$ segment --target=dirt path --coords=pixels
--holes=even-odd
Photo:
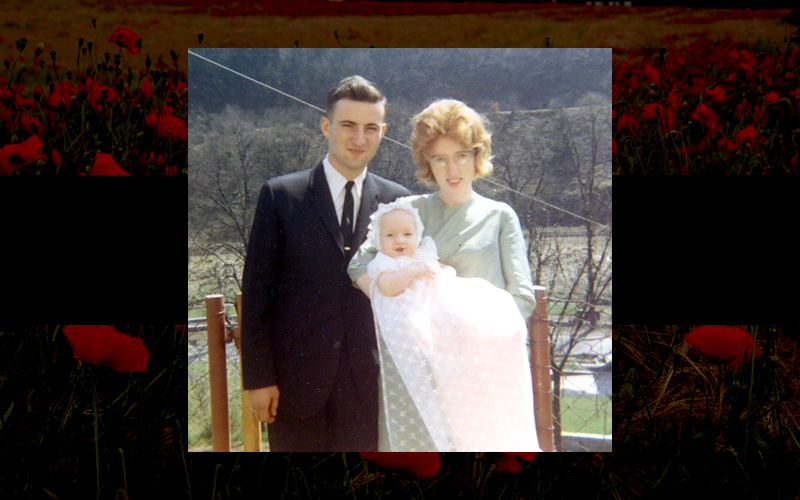
[[[41,42],[45,44],[45,54],[56,49],[59,63],[69,69],[75,64],[80,36],[87,41],[96,39],[90,20],[97,19],[96,41],[99,52],[117,53],[117,47],[107,42],[112,31],[121,24],[136,31],[143,37],[143,52],[169,60],[170,48],[180,54],[179,64],[185,71],[188,47],[197,47],[197,33],[205,34],[204,47],[336,47],[343,45],[350,47],[434,47],[544,47],[548,37],[554,47],[613,47],[617,49],[632,49],[642,46],[680,45],[703,35],[713,38],[731,37],[743,41],[771,40],[780,43],[794,28],[781,23],[781,18],[789,14],[788,9],[767,11],[725,10],[692,11],[685,8],[649,8],[591,7],[583,5],[562,6],[560,11],[541,9],[499,12],[492,14],[471,14],[371,17],[360,16],[312,17],[267,16],[254,14],[214,16],[209,13],[225,14],[241,13],[243,4],[211,5],[193,8],[185,5],[126,4],[122,2],[97,3],[86,0],[30,0],[23,6],[15,0],[0,0],[0,11],[12,13],[3,23],[0,40],[5,46],[7,56],[15,53],[13,42],[24,36],[29,42],[25,55],[32,59],[34,47]],[[137,64],[137,57],[126,53],[122,54],[130,64]],[[333,35],[338,31],[339,41]]]

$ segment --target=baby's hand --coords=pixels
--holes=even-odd
[[[427,281],[435,276],[435,272],[427,265],[423,262],[419,261],[411,265],[410,269],[415,279],[422,279]]]

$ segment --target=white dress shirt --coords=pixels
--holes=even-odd
[[[334,168],[329,161],[327,155],[323,161],[324,171],[330,190],[336,211],[337,219],[341,226],[343,208],[345,199],[346,191],[345,186],[348,180]],[[363,185],[366,175],[366,167],[363,172],[353,180],[354,184],[352,192],[354,200],[354,212],[352,220],[355,224],[359,210]],[[352,231],[355,232],[355,227]]]

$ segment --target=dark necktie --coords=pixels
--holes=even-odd
[[[354,202],[352,192],[351,190],[354,184],[354,181],[348,181],[345,186],[346,192],[342,218],[341,229],[344,247],[345,252],[350,252],[352,243],[352,237],[354,206]]]

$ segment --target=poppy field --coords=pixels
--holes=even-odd
[[[760,174],[795,173],[797,166],[797,53],[789,41],[793,28],[780,22],[791,10],[693,9],[682,7],[625,7],[548,3],[416,2],[320,1],[316,0],[237,2],[202,0],[135,0],[87,2],[75,0],[32,0],[26,5],[0,0],[14,18],[6,22],[0,40],[6,47],[5,72],[0,73],[0,112],[4,119],[0,131],[0,173],[24,175],[87,174],[173,175],[186,172],[187,129],[186,48],[200,46],[198,35],[204,34],[206,47],[272,46],[297,47],[422,47],[426,46],[563,47],[614,47],[615,70],[614,103],[614,174]],[[119,29],[131,32],[120,38],[111,36]],[[135,36],[141,37],[141,50],[135,45]],[[759,60],[748,66],[747,57]],[[719,56],[725,64],[717,68]]]
[[[481,499],[558,498],[597,497],[603,489],[597,467],[601,462],[601,454],[571,454],[568,461],[560,458],[558,454],[452,453],[357,453],[217,454],[212,457],[206,454],[189,454],[193,495],[207,496],[209,492],[216,498],[280,498],[301,500],[323,498],[380,499],[389,498],[447,500],[455,497]]]
[[[186,75],[177,66],[178,55],[172,52],[172,61],[154,60],[142,52],[143,37],[123,25],[107,34],[98,32],[95,18],[91,20],[89,36],[76,39],[77,57],[71,60],[42,43],[32,47],[24,37],[14,41],[13,52],[4,59],[5,74],[0,74],[0,114],[3,118],[0,128],[0,175],[177,175],[186,172],[188,93]]]
[[[0,440],[4,450],[14,450],[14,458],[0,470],[0,498],[141,498],[159,493],[183,498],[188,489],[183,455],[185,428],[178,397],[184,386],[186,326],[114,325],[29,326],[0,328],[0,349],[5,355],[0,362]]]
[[[780,44],[762,42],[750,44],[730,39],[714,40],[703,37],[681,47],[628,51],[626,60],[615,61],[613,81],[614,127],[612,150],[614,157],[614,175],[752,175],[797,174],[800,145],[800,45],[789,41]]]
[[[612,474],[621,498],[679,498],[685,495],[719,498],[796,498],[800,482],[795,472],[800,465],[800,383],[795,375],[800,364],[798,337],[800,330],[797,325],[678,325],[621,325],[612,329],[615,350],[614,369],[614,470]]]

